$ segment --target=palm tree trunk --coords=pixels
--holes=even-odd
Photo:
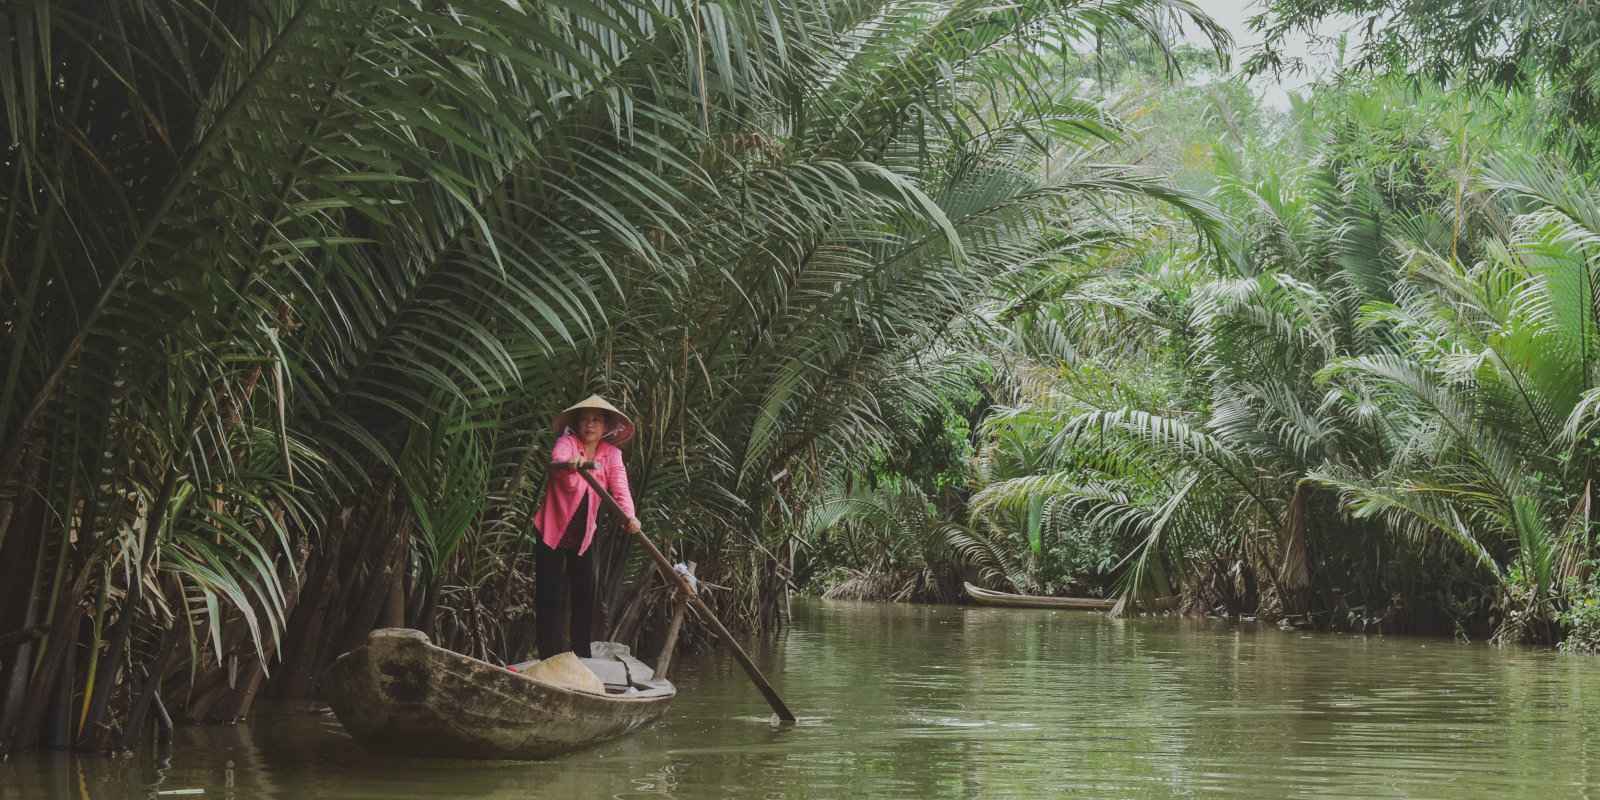
[[[397,562],[384,607],[378,622],[379,627],[402,627],[405,623],[405,591],[406,577],[409,571],[409,535],[403,528],[399,538]]]
[[[23,708],[30,696],[36,696],[33,665],[35,658],[35,638],[28,636],[22,638],[11,661],[9,679],[6,686],[0,725],[0,752],[9,752],[4,743],[15,741],[25,749],[37,740],[38,730],[17,730]],[[15,585],[27,586],[17,607],[22,609],[18,629],[33,628],[40,620],[40,607],[45,590],[43,585],[48,546],[43,536],[19,539],[13,550],[20,551],[14,563],[16,572],[22,572],[22,565],[33,562],[31,576],[18,581]],[[43,501],[35,496],[28,501],[28,512],[19,519],[42,526],[44,522]],[[27,552],[29,544],[33,552]]]
[[[1285,516],[1285,523],[1280,541],[1281,562],[1276,577],[1283,610],[1286,614],[1301,614],[1309,610],[1310,602],[1311,570],[1307,538],[1307,507],[1312,489],[1309,483],[1303,482],[1297,485]]]
[[[47,710],[45,740],[45,745],[52,749],[65,749],[71,746],[72,738],[72,709],[74,705],[76,666],[76,647],[67,646],[62,648],[63,653],[56,683],[55,698]],[[67,609],[61,607],[60,613],[67,614]],[[81,619],[74,615],[74,619],[81,623]]]
[[[358,597],[360,601],[346,621],[342,634],[335,641],[341,644],[335,653],[343,653],[361,645],[372,630],[388,598],[398,572],[404,537],[395,535],[384,536],[382,532],[374,532],[369,536],[381,540],[385,539],[378,564],[370,571],[363,590]]]
[[[76,662],[76,643],[81,632],[83,617],[77,609],[77,602],[87,588],[94,564],[90,562],[81,566],[70,588],[58,597],[58,606],[50,630],[44,641],[41,660],[35,673],[43,684],[32,691],[21,711],[16,749],[26,749],[35,741],[31,732],[38,731],[41,716],[47,708],[46,700],[55,681],[64,679],[71,690],[73,669],[61,667],[62,662]],[[67,711],[68,737],[62,747],[70,746],[72,737],[70,707]]]

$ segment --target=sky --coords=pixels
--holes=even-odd
[[[1302,88],[1320,76],[1333,63],[1331,48],[1325,44],[1312,46],[1305,36],[1293,36],[1285,43],[1285,57],[1302,57],[1310,68],[1306,73],[1285,76],[1281,82],[1268,75],[1258,77],[1251,83],[1269,105],[1282,109],[1288,108],[1288,94]],[[1230,32],[1234,38],[1233,62],[1236,69],[1260,41],[1260,36],[1247,30],[1246,19],[1262,12],[1261,0],[1192,0],[1192,2]],[[1332,37],[1353,24],[1354,19],[1338,19],[1325,22],[1317,32],[1319,36]],[[1204,44],[1204,39],[1195,30],[1186,30],[1186,39],[1197,44]]]

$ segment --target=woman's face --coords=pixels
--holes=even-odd
[[[586,444],[594,444],[600,441],[606,430],[606,416],[604,412],[592,409],[584,409],[578,412],[575,422],[575,431],[579,439]]]

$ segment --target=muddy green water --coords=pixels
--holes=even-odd
[[[1250,797],[1562,798],[1600,795],[1600,659],[1412,638],[1305,634],[1195,620],[1118,621],[1083,612],[814,603],[796,606],[796,624],[761,661],[802,722],[779,728],[730,659],[710,657],[682,661],[679,698],[665,720],[626,739],[550,762],[489,764],[390,758],[363,752],[328,715],[277,713],[238,727],[183,728],[169,758],[79,759],[33,753],[0,765],[0,798],[330,798],[451,797],[506,798],[753,798]]]

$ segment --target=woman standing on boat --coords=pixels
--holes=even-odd
[[[548,488],[542,505],[534,520],[540,541],[535,545],[536,632],[539,657],[548,658],[570,649],[581,657],[589,657],[596,592],[594,558],[590,550],[601,500],[576,471],[584,468],[609,492],[627,516],[625,523],[628,533],[638,533],[642,527],[637,519],[619,446],[632,437],[635,429],[629,418],[597,394],[556,415],[552,426],[558,438],[552,448]],[[561,619],[560,606],[569,582],[571,589],[571,647],[568,643],[566,619]]]

